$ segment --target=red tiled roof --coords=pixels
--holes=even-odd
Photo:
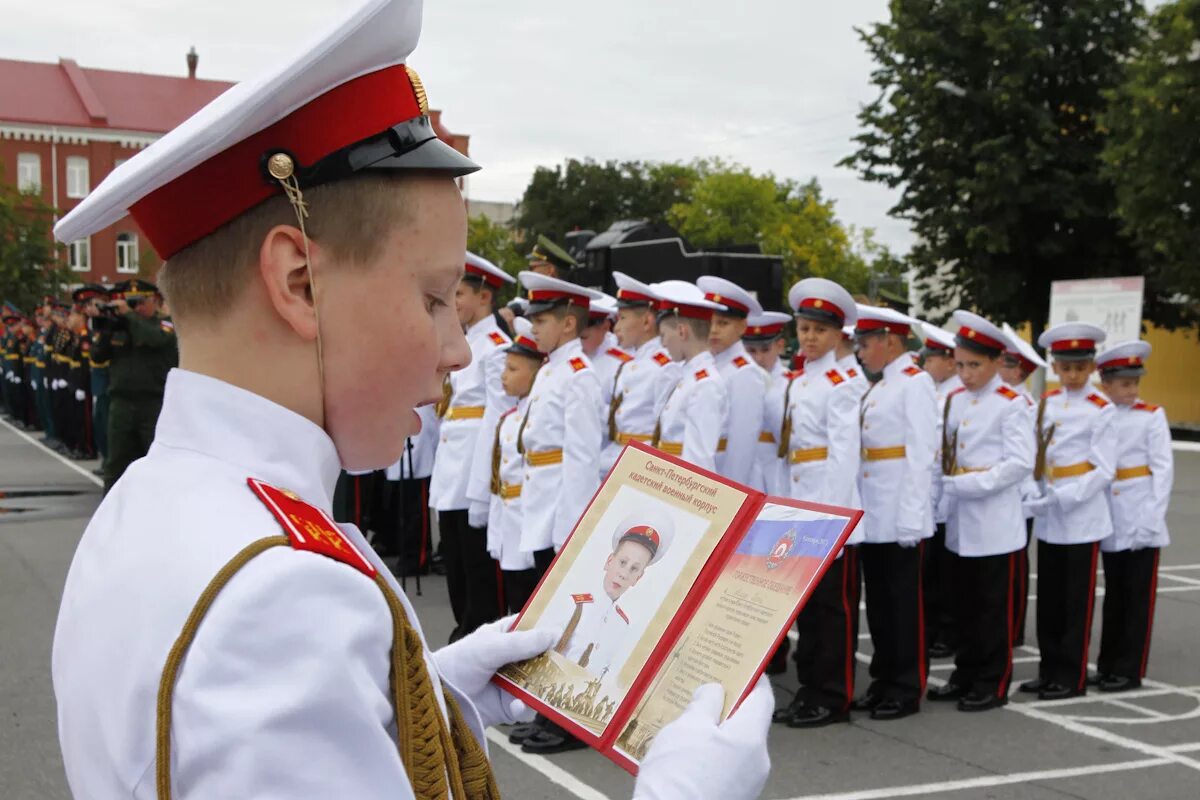
[[[99,128],[166,133],[233,85],[228,82],[83,68],[67,58],[55,64],[0,59],[0,121],[10,122]]]

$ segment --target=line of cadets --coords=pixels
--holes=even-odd
[[[570,256],[543,237],[518,280],[525,291],[510,337],[492,302],[512,278],[486,260],[469,254],[458,307],[474,357],[468,368],[448,376],[443,400],[421,437],[436,442],[428,504],[438,512],[456,639],[505,611],[520,611],[623,446],[637,440],[770,494],[866,510],[863,520],[797,620],[795,662],[800,688],[774,719],[795,729],[846,721],[854,709],[882,721],[917,713],[922,699],[956,702],[961,711],[983,711],[1007,703],[1014,647],[1023,643],[1031,536],[1037,536],[1039,677],[1019,687],[1046,700],[1082,695],[1090,682],[1109,692],[1138,687],[1147,667],[1159,551],[1168,541],[1165,516],[1173,475],[1166,413],[1136,397],[1149,345],[1130,341],[1096,355],[1104,333],[1094,326],[1070,322],[1040,336],[1063,386],[1034,401],[1024,384],[1045,361],[1014,332],[963,309],[953,314],[954,334],[889,309],[858,305],[840,285],[817,277],[799,281],[788,294],[792,314],[764,311],[751,293],[717,276],[647,285],[616,271],[616,299],[555,277],[574,263]],[[551,753],[583,746],[545,719],[511,734],[529,752]],[[1102,550],[1107,583],[1098,676],[1086,673],[1098,558]],[[867,690],[854,695],[861,590],[873,646]],[[945,687],[927,688],[928,658],[955,656],[955,669]],[[799,350],[789,371],[783,360],[785,331],[794,319]],[[785,639],[768,671],[784,672],[789,648]],[[922,336],[924,370],[907,344],[911,336]],[[1088,381],[1098,367],[1103,393]]]

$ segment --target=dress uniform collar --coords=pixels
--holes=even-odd
[[[997,373],[985,386],[976,392],[971,392],[968,388],[967,393],[975,397],[982,397],[986,396],[990,393],[994,393],[999,388],[1005,385],[1001,376]]]
[[[838,366],[838,359],[835,347],[829,351],[824,355],[814,360],[805,362],[804,367],[805,371],[815,374],[822,373],[830,369],[836,369]]]
[[[472,325],[467,329],[466,333],[467,339],[474,339],[480,336],[485,335],[498,327],[493,314],[488,314],[487,316]]]
[[[717,365],[722,367],[730,363],[739,356],[748,358],[744,344],[740,339],[725,350],[718,354],[714,354],[714,360]]]
[[[634,358],[647,358],[651,356],[660,349],[662,348],[660,337],[656,336],[646,342],[636,349],[634,353]]]
[[[685,371],[695,371],[710,366],[715,366],[715,360],[710,351],[705,350],[696,354],[685,363]]]
[[[892,378],[900,374],[905,370],[913,366],[913,362],[908,350],[898,356],[891,362],[886,365],[883,370],[883,379]]]
[[[331,511],[334,486],[340,473],[341,463],[333,442],[324,430],[306,418],[261,396],[211,377],[181,369],[173,369],[169,374],[153,447],[195,452],[238,467],[251,477],[293,492],[305,501],[326,511]]]
[[[581,340],[577,338],[567,343],[562,345],[549,354],[548,359],[548,365],[555,365],[563,363],[571,359],[584,355]]]

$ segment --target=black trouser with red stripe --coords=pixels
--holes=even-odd
[[[372,514],[378,549],[385,555],[398,558],[394,572],[399,576],[413,576],[424,573],[428,565],[431,551],[431,511],[429,507],[429,477],[397,480],[380,479],[376,483]]]
[[[1157,589],[1157,577],[1160,554],[1159,547],[1133,551],[1106,552],[1102,554],[1106,582],[1102,616],[1103,622],[1099,656],[1097,664],[1099,674],[1140,679],[1145,677],[1150,647]]]
[[[1087,664],[1095,596],[1099,543],[1070,544],[1066,545],[1051,544],[1038,540],[1037,636],[1041,656],[1039,675],[1046,681],[1086,692]]]
[[[800,687],[795,698],[808,705],[827,707],[838,712],[848,710],[854,691],[855,659],[859,626],[859,605],[860,591],[858,546],[845,546],[842,557],[833,562],[797,618],[798,641],[795,656]]]
[[[469,526],[468,510],[439,511],[439,529],[442,547],[441,552],[445,562],[447,585],[456,626],[450,637],[452,642],[469,634],[484,624],[499,619],[505,608],[498,565],[491,557],[486,548],[486,529]]]
[[[957,645],[954,639],[955,631],[953,566],[956,556],[945,548],[945,523],[936,523],[934,537],[924,543],[923,553],[922,578],[923,601],[926,629],[926,640],[929,645],[940,642],[953,648]]]
[[[1030,566],[1029,547],[1032,540],[1033,518],[1027,518],[1025,522],[1026,532],[1026,545],[1018,554],[1018,559],[1014,573],[1014,582],[1012,599],[1013,607],[1013,625],[1014,639],[1013,644],[1014,648],[1024,645],[1027,614]]]
[[[922,587],[922,563],[924,543],[907,549],[895,543],[865,543],[858,546],[866,598],[866,614],[874,649],[869,671],[872,679],[869,693],[883,698],[901,701],[919,700],[924,691],[928,664],[925,638]]]
[[[1008,554],[974,557],[957,556],[954,568],[958,626],[955,669],[950,678],[950,683],[976,693],[1006,698],[1012,673],[1012,654],[1015,625],[1013,596],[1020,562],[1025,549]]]

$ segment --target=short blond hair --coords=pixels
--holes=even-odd
[[[236,300],[254,273],[263,240],[271,229],[280,225],[297,225],[296,213],[286,197],[279,195],[266,200],[170,257],[162,266],[157,281],[176,319],[218,319]],[[303,191],[310,213],[304,223],[309,240],[317,242],[339,262],[362,266],[376,258],[391,227],[409,222],[413,215],[403,177],[379,172],[370,172]]]

